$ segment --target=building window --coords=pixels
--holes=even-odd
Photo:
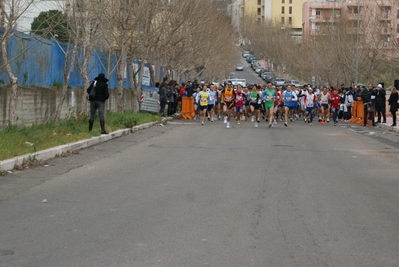
[[[292,0],[289,0],[289,4],[292,4]]]
[[[262,0],[258,0],[258,5],[261,5],[262,4]]]
[[[292,14],[292,7],[290,5],[289,10],[289,14]]]
[[[260,15],[261,15],[261,8],[257,8],[257,14]]]
[[[285,18],[283,17],[281,17],[281,24],[284,25],[285,23]]]
[[[282,0],[282,4],[286,3],[285,2],[285,0]]]
[[[292,25],[292,17],[289,17],[288,24],[291,25]]]
[[[362,8],[358,9],[358,7],[354,7],[352,10],[353,15],[354,14],[356,14],[360,13],[361,9]]]
[[[320,10],[316,10],[316,16],[320,16],[321,12]]]
[[[285,8],[284,5],[281,9],[281,14],[285,14]]]

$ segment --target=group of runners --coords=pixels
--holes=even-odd
[[[271,128],[279,121],[284,121],[284,126],[288,128],[288,121],[292,121],[301,118],[310,125],[313,125],[314,116],[318,116],[318,121],[322,124],[330,123],[331,114],[334,126],[338,122],[339,112],[342,108],[342,99],[351,100],[342,96],[342,92],[338,92],[338,89],[330,89],[326,87],[317,90],[313,90],[310,85],[305,85],[303,89],[290,85],[283,87],[276,87],[270,82],[263,86],[260,84],[250,84],[246,86],[234,85],[229,81],[225,86],[221,85],[217,86],[213,84],[204,84],[196,89],[198,90],[193,94],[194,98],[196,114],[196,118],[200,119],[203,126],[206,119],[211,122],[223,118],[227,128],[231,127],[231,121],[234,117],[238,125],[243,121],[251,120],[257,128],[262,117],[268,122],[268,127]]]

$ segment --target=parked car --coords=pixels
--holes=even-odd
[[[246,61],[249,63],[251,63],[254,59],[255,61],[255,57],[251,55],[249,55],[246,57]]]
[[[270,71],[263,69],[258,73],[259,77],[261,77],[262,79],[263,75],[269,74],[272,74]]]
[[[267,82],[270,82],[274,84],[276,79],[276,78],[273,74],[266,72],[265,71],[262,75],[262,79]]]
[[[276,78],[275,81],[274,85],[277,86],[284,86],[285,82],[286,81],[282,78]]]
[[[259,67],[255,69],[255,71],[260,77],[260,73],[264,71],[266,71],[263,67],[259,66]]]
[[[250,55],[249,51],[244,51],[243,50],[242,55],[245,59],[248,55]]]
[[[243,71],[244,69],[244,64],[240,63],[239,63],[237,64],[236,65],[236,71]]]
[[[257,68],[261,67],[260,63],[256,61],[254,63],[254,60],[251,64],[251,68],[255,71]]]

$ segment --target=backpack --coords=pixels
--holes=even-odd
[[[167,97],[171,97],[173,94],[173,87],[169,86],[167,88],[166,95]]]

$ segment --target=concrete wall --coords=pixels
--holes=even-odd
[[[52,120],[54,117],[55,111],[61,95],[61,89],[53,88],[30,88],[20,87],[18,93],[17,114],[18,120],[17,124],[22,125],[26,125],[37,124]],[[64,118],[72,113],[76,113],[80,105],[82,94],[84,93],[82,89],[72,89],[71,87],[68,91],[62,110],[61,117]],[[0,87],[0,129],[7,125],[10,90],[6,87]],[[106,104],[106,109],[110,111],[117,111],[117,90],[112,89],[110,92],[110,97]],[[132,110],[132,91],[127,89],[124,91],[124,104],[125,110]],[[89,102],[87,106],[89,107]]]

